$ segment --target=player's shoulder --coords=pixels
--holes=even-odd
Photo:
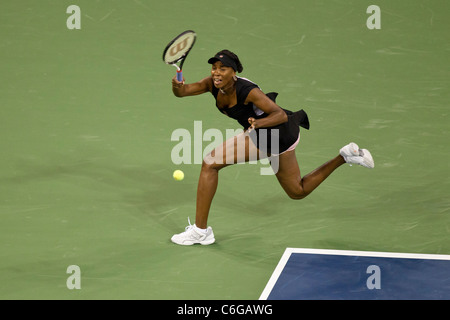
[[[238,101],[247,101],[247,98],[252,91],[256,90],[260,90],[259,86],[257,84],[250,80],[246,78],[241,77],[237,77],[236,90]]]
[[[254,82],[246,78],[237,76],[238,82],[239,83],[244,86],[248,87],[249,86],[258,87],[259,89],[259,86]]]
[[[246,78],[241,77],[237,77],[236,91],[239,96],[242,95],[246,97],[250,91],[251,91],[256,88],[260,89],[258,85],[254,82]]]

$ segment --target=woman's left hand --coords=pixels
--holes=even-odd
[[[248,132],[250,132],[256,128],[256,119],[252,117],[250,117],[249,119],[248,117],[248,121],[250,125],[250,127],[248,128]]]

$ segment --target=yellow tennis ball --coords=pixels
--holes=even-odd
[[[184,179],[184,175],[183,171],[179,170],[175,170],[173,174],[173,178],[178,181],[180,181]]]

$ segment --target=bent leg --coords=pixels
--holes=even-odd
[[[229,139],[212,151],[203,161],[198,184],[197,195],[196,218],[196,226],[203,229],[207,228],[207,222],[211,204],[217,188],[218,182],[218,173],[220,169],[233,164],[246,162],[259,159],[259,152],[257,148],[249,138],[248,134],[244,132]]]
[[[295,149],[282,154],[279,157],[279,168],[276,176],[279,182],[289,197],[293,199],[302,199],[308,195],[322,183],[331,173],[345,162],[344,158],[340,155],[325,163],[302,178],[295,153]]]

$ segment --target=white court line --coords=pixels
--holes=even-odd
[[[260,297],[259,300],[267,300],[267,299],[273,288],[278,279],[288,260],[292,252],[292,248],[286,248],[286,249],[281,258],[278,264],[269,280]]]
[[[363,251],[341,250],[319,249],[297,248],[286,248],[286,249],[268,282],[261,295],[259,300],[267,300],[267,299],[292,253],[316,254],[333,255],[358,256],[373,257],[396,258],[418,259],[441,260],[450,260],[450,255],[428,254],[405,253],[385,252]]]

